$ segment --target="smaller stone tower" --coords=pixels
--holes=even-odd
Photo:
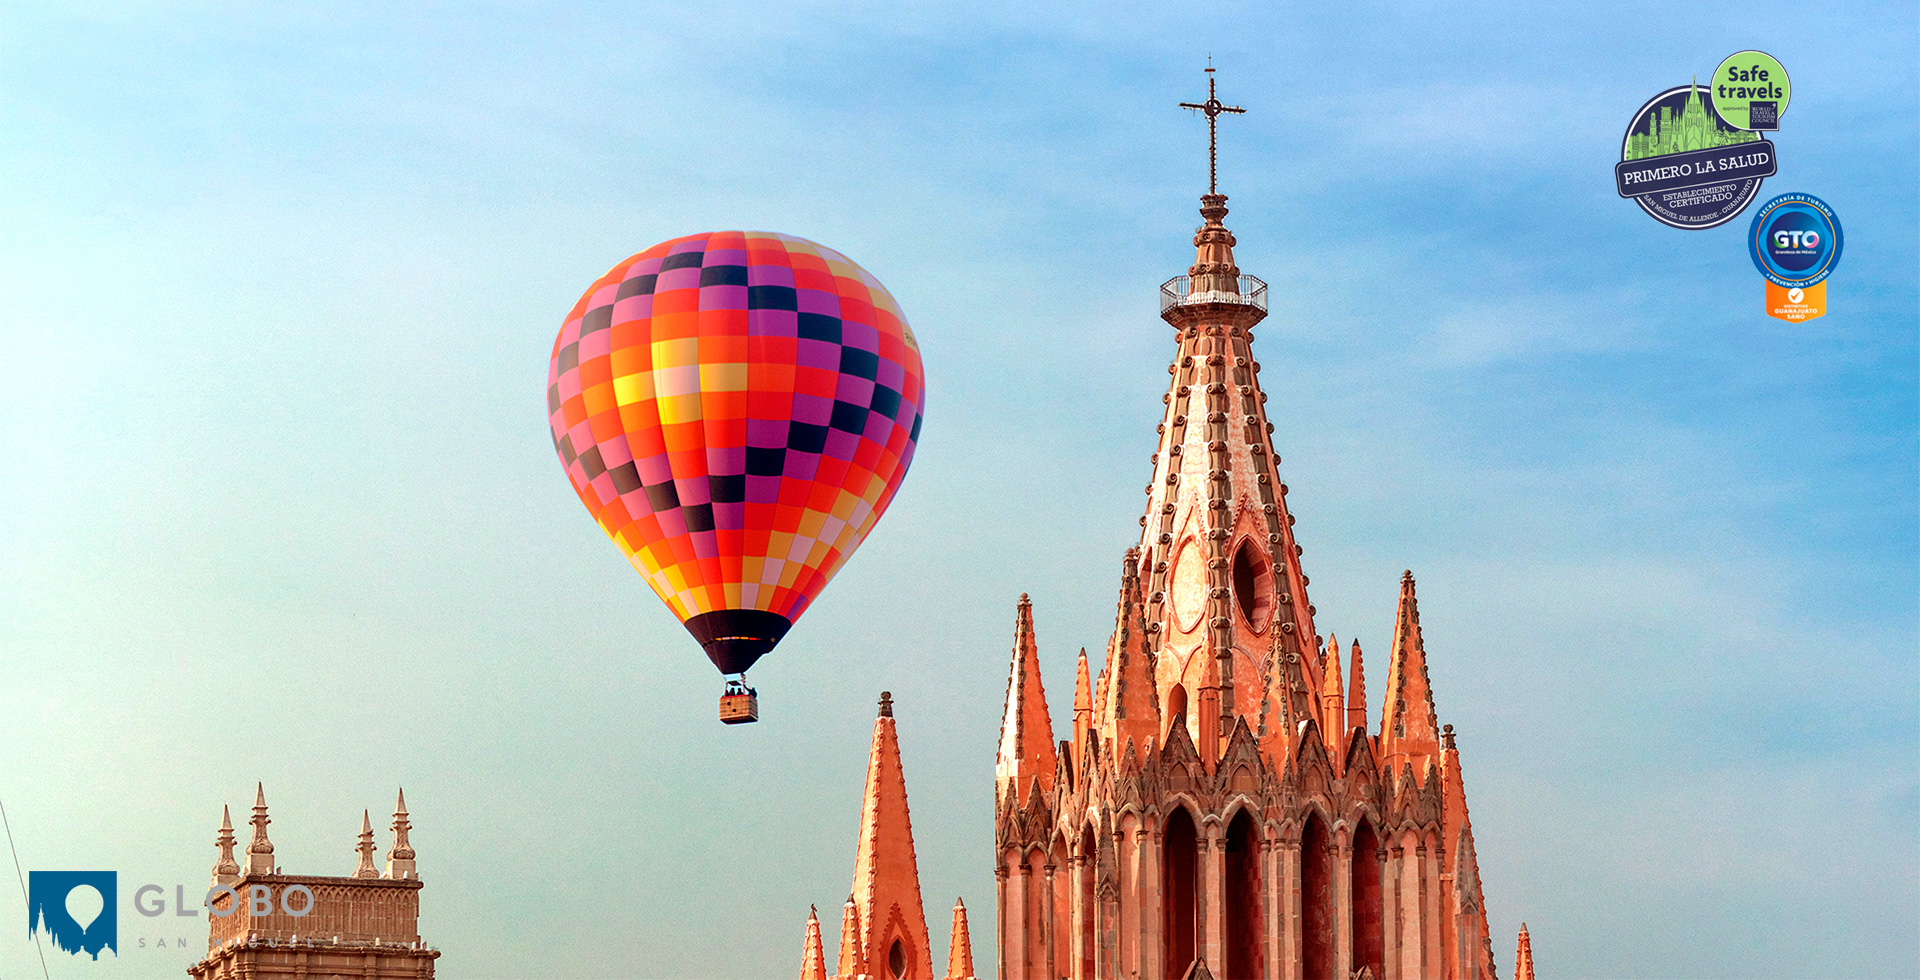
[[[844,904],[837,965],[830,980],[937,980],[921,894],[903,770],[890,692],[881,692],[863,801],[852,892]],[[964,905],[956,900],[946,975],[949,980],[974,980],[971,948]],[[817,912],[810,910],[802,954],[801,980],[829,980]]]
[[[187,970],[195,980],[274,980],[299,977],[352,977],[376,980],[431,980],[439,951],[428,947],[417,933],[420,882],[407,833],[410,826],[402,793],[395,809],[393,845],[385,875],[376,870],[370,815],[364,810],[355,869],[347,876],[284,875],[273,863],[273,847],[265,830],[270,822],[263,787],[257,786],[252,818],[253,836],[247,847],[244,868],[234,858],[235,839],[229,814],[225,807],[216,843],[220,852],[213,873],[208,955]]]

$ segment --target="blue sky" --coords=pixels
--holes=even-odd
[[[1206,56],[1245,115],[1222,122],[1221,178],[1243,267],[1274,285],[1258,348],[1322,629],[1385,652],[1400,570],[1415,570],[1441,720],[1457,726],[1502,971],[1524,918],[1542,976],[1912,976],[1920,914],[1920,349],[1920,47],[1912,5],[1625,4],[1572,12],[1518,4],[1423,6],[837,4],[593,5],[112,4],[0,5],[0,792],[26,869],[117,868],[123,882],[203,882],[220,809],[265,781],[283,867],[346,874],[360,807],[380,815],[406,785],[426,887],[422,925],[447,976],[761,977],[795,971],[809,902],[835,916],[848,884],[874,697],[894,691],[935,946],[955,894],[975,909],[977,963],[991,970],[991,765],[1016,596],[1030,592],[1055,710],[1066,707],[1074,652],[1104,647],[1173,346],[1154,289],[1190,264],[1206,126],[1173,104],[1202,98]],[[546,434],[543,381],[553,333],[583,287],[626,254],[680,233],[741,226],[802,234],[849,254],[889,285],[922,339],[931,393],[920,453],[886,521],[756,677],[766,722],[734,731],[714,723],[712,669],[572,497]],[[1642,101],[1748,47],[1778,56],[1795,86],[1764,193],[1812,192],[1836,208],[1848,236],[1826,317],[1795,326],[1762,315],[1763,283],[1740,248],[1747,216],[1708,232],[1663,228],[1611,189],[1621,132]],[[198,957],[205,919],[161,927],[123,909],[118,960],[52,962],[60,976],[165,976]],[[17,894],[1,889],[0,977],[39,972]],[[137,948],[142,935],[189,938],[190,950]]]

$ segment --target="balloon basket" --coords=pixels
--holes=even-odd
[[[725,724],[734,725],[758,722],[757,692],[740,681],[728,681],[719,700],[719,720]]]

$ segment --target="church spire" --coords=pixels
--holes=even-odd
[[[1147,626],[1142,617],[1139,602],[1139,563],[1137,550],[1128,549],[1123,561],[1123,575],[1111,648],[1103,668],[1104,700],[1099,709],[1099,722],[1106,733],[1110,757],[1116,766],[1127,757],[1130,750],[1143,761],[1158,743],[1161,723],[1155,659],[1148,646]]]
[[[953,911],[953,919],[947,980],[975,980],[973,969],[973,960],[966,911],[963,901],[957,898]]]
[[[1361,645],[1357,639],[1351,639],[1349,648],[1350,666],[1348,683],[1346,731],[1350,733],[1357,728],[1365,736],[1368,724],[1367,720],[1366,699]]]
[[[1404,765],[1412,764],[1416,775],[1422,774],[1429,763],[1437,764],[1440,750],[1438,729],[1419,624],[1414,578],[1410,570],[1403,575],[1381,724],[1381,751],[1385,771],[1399,772]]]
[[[1514,976],[1516,980],[1535,980],[1534,968],[1528,926],[1523,922],[1518,934],[1516,963]]]
[[[851,980],[867,973],[860,913],[854,898],[851,893],[843,909],[843,923],[835,977]]]
[[[1176,330],[1177,342],[1147,497],[1141,539],[1144,615],[1160,693],[1187,703],[1197,748],[1210,768],[1242,715],[1258,731],[1263,709],[1272,716],[1276,694],[1267,669],[1275,656],[1287,659],[1288,683],[1296,675],[1305,684],[1301,718],[1321,718],[1322,669],[1316,656],[1319,644],[1274,445],[1273,430],[1252,346],[1253,328],[1267,316],[1267,286],[1237,266],[1234,234],[1225,226],[1226,200],[1215,183],[1201,199],[1203,224],[1193,236],[1193,266],[1161,286],[1161,317]],[[1269,725],[1265,746],[1296,738]],[[1230,107],[1219,106],[1216,91],[1210,98],[1213,119]]]
[[[810,906],[803,952],[803,960],[800,973],[800,980],[827,980],[821,931],[817,915],[817,908]]]
[[[256,796],[251,823],[253,827],[252,837],[247,850],[244,873],[248,875],[261,874],[271,874],[275,872],[273,858],[274,848],[269,839],[266,828],[270,822],[262,784],[257,783]]]
[[[920,890],[908,802],[890,693],[883,691],[875,724],[864,797],[853,888],[858,914],[859,944],[866,962],[864,971],[915,980],[933,980],[927,930]]]
[[[1346,742],[1343,736],[1346,729],[1346,711],[1337,637],[1330,637],[1328,641],[1321,698],[1320,726],[1327,751],[1337,770],[1341,768],[1345,758]]]
[[[1081,647],[1077,661],[1072,724],[1072,748],[1071,761],[1076,780],[1084,767],[1087,747],[1087,735],[1093,724],[1093,695],[1086,649]]]
[[[1016,631],[996,767],[996,787],[1011,795],[1017,809],[1027,797],[1032,782],[1037,779],[1044,794],[1053,789],[1057,763],[1056,752],[1039,666],[1030,599],[1023,593],[1017,606]]]

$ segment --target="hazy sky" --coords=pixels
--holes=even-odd
[[[834,929],[848,886],[875,697],[894,691],[936,963],[956,894],[974,909],[976,966],[992,973],[991,767],[1017,595],[1030,592],[1055,714],[1068,706],[1075,651],[1104,648],[1174,345],[1154,292],[1191,262],[1206,126],[1174,104],[1203,98],[1206,55],[1244,116],[1222,121],[1221,178],[1243,268],[1273,284],[1274,310],[1257,343],[1322,630],[1386,655],[1400,570],[1415,570],[1440,719],[1457,726],[1501,972],[1524,918],[1542,977],[1914,976],[1920,913],[1920,283],[1920,46],[1912,4],[1469,5],[666,4],[650,6],[0,3],[0,788],[23,869],[118,869],[122,950],[95,963],[48,951],[55,977],[176,976],[204,950],[205,918],[144,920],[124,904],[135,884],[205,886],[222,802],[242,810],[265,782],[278,861],[290,872],[347,874],[361,808],[383,829],[398,784],[413,807],[427,935],[447,977],[776,977],[797,972],[808,904]],[[764,722],[728,730],[713,718],[718,675],[575,500],[549,442],[543,393],[551,340],[580,291],[618,260],[659,240],[718,227],[786,231],[841,249],[888,284],[922,341],[930,392],[920,452],[886,520],[755,677]],[[1763,282],[1741,248],[1750,213],[1709,232],[1666,229],[1614,193],[1610,170],[1633,111],[1746,47],[1778,56],[1794,84],[1765,196],[1803,190],[1834,206],[1847,235],[1826,318],[1795,325],[1763,316]],[[39,974],[17,888],[0,886],[0,978]]]

